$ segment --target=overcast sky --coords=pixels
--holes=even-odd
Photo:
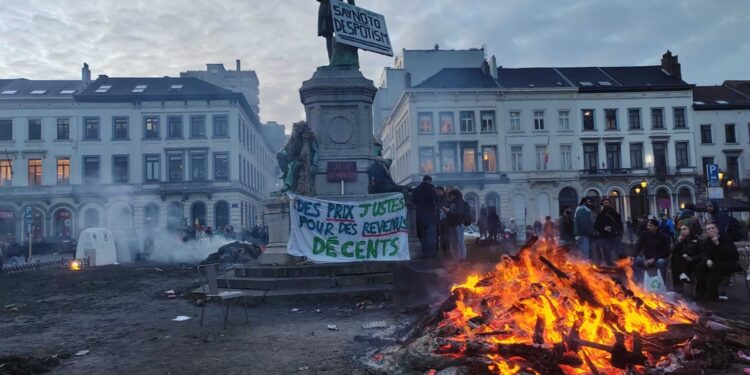
[[[234,69],[234,59],[242,59],[242,68],[255,70],[260,80],[261,120],[288,124],[305,118],[298,93],[301,82],[309,78],[317,66],[327,64],[324,39],[317,36],[317,2],[313,0],[126,0],[57,0],[0,0],[0,78],[59,79],[80,79],[80,68],[84,61],[91,65],[92,75],[127,76],[179,76],[180,71],[205,69],[205,63],[224,63],[228,69]],[[385,15],[394,53],[399,54],[402,49],[431,49],[436,42],[443,49],[462,49],[485,46],[488,55],[497,55],[498,65],[509,67],[658,65],[662,53],[669,49],[679,56],[685,81],[701,85],[718,84],[727,79],[750,79],[750,0],[709,1],[623,0],[536,1],[458,0],[358,0],[357,5]],[[383,67],[393,65],[393,58],[360,51],[360,61],[364,75],[377,82]]]

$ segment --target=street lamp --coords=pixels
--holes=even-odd
[[[720,170],[718,173],[718,178],[720,181],[723,180],[724,176],[724,172]]]
[[[729,179],[726,183],[726,186],[729,188],[731,188],[734,182],[733,179]]]
[[[640,183],[641,188],[645,189],[648,185],[648,183],[646,179],[643,179]]]
[[[635,190],[636,194],[640,194],[641,193],[641,189],[640,187],[636,187]]]

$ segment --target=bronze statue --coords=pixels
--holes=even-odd
[[[276,155],[279,166],[282,171],[282,178],[284,185],[281,192],[290,191],[303,195],[311,196],[315,194],[315,176],[318,170],[318,147],[317,140],[314,133],[306,121],[301,121],[293,124],[293,128],[292,133],[287,143]]]
[[[338,66],[359,68],[357,48],[352,46],[336,42],[333,34],[334,30],[333,19],[331,11],[330,1],[343,1],[341,0],[316,0],[320,3],[318,17],[318,36],[322,36],[326,38],[326,44],[329,60],[329,66]],[[350,5],[355,5],[354,0],[347,0]]]
[[[400,192],[406,195],[412,190],[406,186],[399,185],[395,183],[390,173],[391,159],[382,158],[382,143],[378,140],[373,140],[374,161],[368,172],[368,177],[369,181],[368,186],[368,193],[372,194],[394,192]]]

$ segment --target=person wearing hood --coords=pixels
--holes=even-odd
[[[727,236],[727,231],[729,224],[729,213],[725,210],[721,210],[717,200],[711,200],[706,206],[707,213],[710,215],[710,220],[707,222],[713,222],[716,226],[719,232],[719,235],[725,237]]]
[[[423,258],[434,258],[437,254],[437,228],[436,205],[437,197],[435,188],[432,184],[432,178],[428,175],[424,175],[421,184],[415,188],[412,197],[413,202],[416,207],[416,212],[417,234],[420,240]]]
[[[702,245],[697,236],[688,225],[683,224],[680,227],[679,235],[672,248],[671,266],[673,285],[676,292],[683,292],[683,283],[691,281],[691,276],[694,276],[696,270],[702,262]]]
[[[700,220],[695,213],[695,204],[691,203],[685,203],[684,208],[678,212],[677,217],[676,223],[676,228],[680,229],[684,226],[688,227],[690,231],[690,234],[697,237],[701,235],[703,231],[700,222]],[[679,232],[675,234],[679,238],[682,234]]]

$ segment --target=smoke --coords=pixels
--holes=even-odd
[[[181,233],[170,232],[165,229],[159,229],[150,233],[150,237],[153,241],[153,247],[148,257],[149,261],[160,263],[174,264],[185,263],[193,264],[202,261],[209,255],[216,252],[220,247],[237,240],[227,238],[218,234],[198,240],[190,240],[183,243]]]

